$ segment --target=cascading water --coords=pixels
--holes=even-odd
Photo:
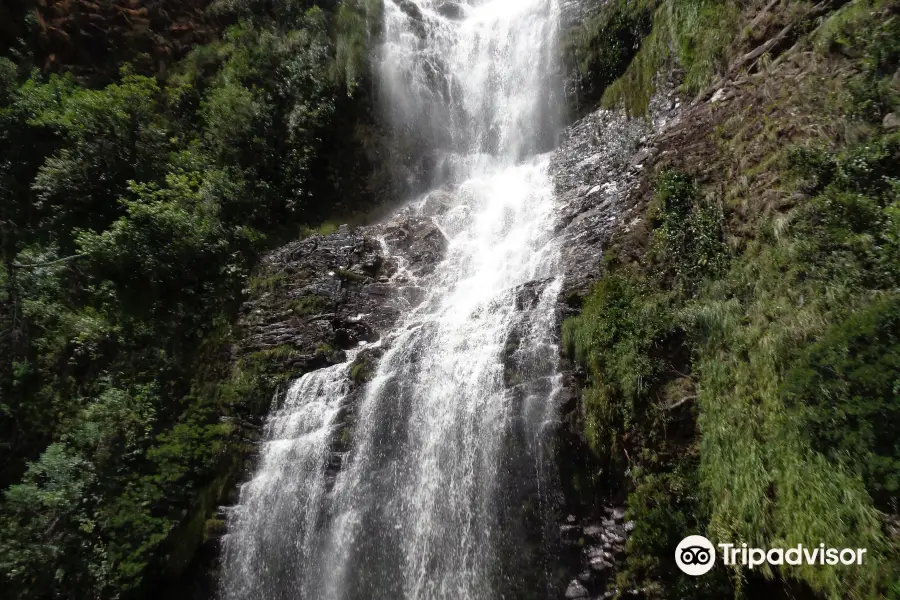
[[[222,589],[224,600],[279,599],[344,600],[547,598],[556,592],[543,529],[551,503],[547,428],[555,418],[554,396],[559,386],[554,330],[561,275],[558,242],[554,239],[555,203],[545,156],[540,155],[556,125],[551,106],[557,5],[554,0],[484,0],[461,6],[440,0],[387,0],[380,74],[385,106],[397,132],[416,131],[434,153],[436,180],[449,191],[449,209],[433,219],[448,240],[446,255],[433,272],[414,281],[426,295],[382,340],[385,351],[359,405],[349,457],[331,489],[326,480],[326,464],[336,416],[346,400],[349,363],[308,374],[293,385],[283,406],[270,415],[258,471],[241,492],[241,501],[229,521]],[[403,269],[394,278],[415,278]]]
[[[349,362],[313,372],[296,381],[288,390],[282,406],[272,410],[265,427],[265,442],[261,450],[261,461],[256,475],[241,491],[241,504],[226,557],[228,566],[226,596],[237,598],[274,598],[262,583],[273,579],[289,581],[302,576],[303,567],[315,559],[316,528],[323,516],[325,485],[323,474],[329,454],[328,445],[331,432],[349,390],[347,373]]]

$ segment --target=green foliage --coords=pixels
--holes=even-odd
[[[623,106],[631,115],[641,115],[647,112],[650,99],[655,92],[657,75],[667,62],[673,60],[685,71],[682,88],[686,93],[695,94],[705,88],[725,67],[725,50],[733,39],[739,22],[737,18],[739,7],[735,0],[660,0],[652,18],[652,29],[642,42],[640,48],[623,74],[606,88],[602,100],[604,107]]]
[[[627,542],[626,568],[617,575],[617,584],[622,588],[641,587],[649,598],[701,598],[718,599],[734,595],[733,586],[722,569],[715,569],[705,577],[693,577],[684,575],[675,563],[673,550],[688,532],[703,532],[706,511],[703,505],[697,462],[694,457],[688,457],[676,463],[671,471],[660,473],[636,473],[634,488],[627,501],[627,517],[636,525]]]
[[[301,228],[300,235],[301,238],[306,238],[314,235],[325,236],[330,235],[338,231],[339,227],[338,225],[332,222],[326,222],[316,227],[312,227],[305,225]]]
[[[361,384],[371,380],[377,365],[376,360],[369,354],[365,353],[361,353],[354,361],[351,366],[350,375],[352,381],[357,384]]]
[[[76,243],[98,279],[110,282],[103,292],[114,291],[119,302],[127,307],[130,315],[162,321],[164,313],[173,326],[196,328],[209,321],[208,314],[216,308],[208,304],[210,298],[218,295],[219,290],[236,289],[240,281],[240,268],[222,268],[228,265],[235,247],[214,212],[215,207],[203,202],[200,193],[203,177],[197,173],[168,175],[165,187],[160,189],[154,184],[131,184],[130,191],[136,199],[122,201],[126,213],[101,233],[86,231],[79,234]],[[173,270],[170,265],[184,265],[181,269]]]
[[[332,78],[343,86],[348,95],[353,95],[366,71],[366,65],[368,58],[368,39],[372,34],[370,23],[377,22],[382,9],[380,0],[348,0],[340,3],[335,14],[333,23],[335,44],[335,54],[332,66]]]
[[[217,60],[221,61],[220,71],[210,82],[199,104],[199,115],[204,126],[203,146],[217,165],[232,172],[241,193],[240,203],[234,202],[234,215],[229,219],[259,228],[270,229],[285,221],[291,222],[308,215],[309,175],[311,161],[320,149],[320,133],[332,117],[337,89],[329,76],[330,49],[322,10],[315,8],[303,13],[302,28],[283,31],[253,28],[246,21],[229,29],[217,52]],[[190,56],[188,62],[206,60],[203,56]]]
[[[201,103],[200,115],[204,122],[205,142],[211,153],[220,161],[224,163],[233,162],[239,164],[239,159],[244,155],[254,151],[256,146],[262,146],[266,141],[255,135],[259,130],[264,130],[270,125],[267,121],[269,107],[250,90],[239,84],[226,84],[211,89]]]
[[[7,105],[15,93],[17,86],[17,69],[15,63],[4,57],[0,57],[0,105]]]
[[[649,210],[656,223],[650,255],[682,286],[689,287],[700,281],[704,276],[720,272],[726,264],[726,249],[722,238],[724,217],[720,206],[708,201],[698,200],[699,192],[692,178],[676,171],[666,171],[659,177],[655,201]]]
[[[697,94],[710,83],[715,75],[719,74],[725,67],[725,48],[734,39],[738,24],[739,4],[731,0],[679,0],[665,5],[674,56],[685,71],[683,89],[688,93]]]
[[[563,326],[563,343],[568,355],[584,366],[589,376],[591,386],[583,392],[585,433],[592,449],[609,468],[622,469],[625,461],[621,439],[623,433],[637,427],[646,428],[645,435],[653,435],[660,408],[657,394],[666,374],[671,368],[671,351],[680,333],[669,306],[670,300],[665,294],[654,294],[647,282],[625,273],[611,273],[604,277],[585,300],[581,315],[566,320]]]
[[[610,258],[607,273],[585,302],[582,314],[564,323],[565,348],[587,373],[582,405],[585,435],[617,486],[627,490],[629,515],[636,523],[618,585],[641,588],[649,597],[739,597],[758,585],[808,588],[815,596],[831,598],[896,597],[899,547],[893,533],[900,477],[896,439],[900,374],[898,359],[900,216],[900,138],[882,129],[882,117],[899,109],[895,75],[898,65],[897,3],[891,0],[857,0],[834,12],[811,36],[812,46],[842,67],[829,88],[840,114],[831,140],[811,131],[801,146],[754,158],[768,179],[787,187],[773,197],[793,197],[790,206],[765,206],[771,220],[748,227],[746,213],[725,214],[712,197],[741,197],[743,182],[703,171],[717,186],[714,196],[683,172],[663,171],[648,211],[650,260],[625,266]],[[722,69],[725,50],[739,24],[734,3],[661,1],[648,34],[624,75],[605,90],[605,104],[623,104],[633,113],[645,112],[659,68],[674,57],[685,71],[685,90],[695,93]],[[711,539],[771,548],[822,542],[829,546],[869,548],[866,563],[852,570],[805,567],[730,571],[727,581],[710,576],[685,581],[672,565],[671,548],[687,532],[702,532]],[[743,238],[726,252],[725,238]],[[796,52],[793,57],[801,66],[807,57]],[[602,462],[619,455],[619,465]],[[803,102],[802,94],[787,101]]]
[[[330,305],[328,299],[318,295],[311,294],[302,297],[291,303],[291,309],[294,314],[301,316],[316,315],[327,311]]]
[[[887,507],[885,493],[897,475],[893,455],[866,426],[865,419],[892,419],[893,410],[877,394],[893,394],[893,384],[871,376],[862,364],[884,359],[885,378],[892,379],[892,301],[872,302],[873,294],[897,288],[897,241],[892,213],[896,202],[896,141],[887,138],[864,143],[828,158],[795,151],[792,155],[802,174],[812,174],[818,194],[795,212],[792,225],[773,239],[762,235],[702,297],[687,307],[686,318],[700,343],[695,370],[700,374],[699,391],[702,480],[713,507],[709,530],[715,539],[741,539],[759,546],[790,545],[817,538],[834,547],[867,547],[875,555],[869,563],[851,573],[801,567],[791,573],[827,597],[871,597],[889,581],[894,551],[884,536],[877,506]],[[871,343],[871,354],[861,353],[858,361],[842,362],[841,353],[864,339]],[[849,456],[829,444],[852,439],[856,445]],[[874,335],[873,322],[887,327],[883,335]]]
[[[345,269],[339,268],[335,270],[335,275],[344,281],[352,283],[358,283],[365,282],[368,278],[364,275]]]
[[[73,453],[63,444],[52,444],[43,453],[38,461],[31,463],[21,483],[10,487],[4,494],[4,510],[1,519],[4,535],[0,541],[0,568],[5,576],[8,591],[14,597],[38,597],[88,593],[92,589],[102,588],[108,567],[103,547],[95,532],[97,525],[95,516],[96,498],[92,492],[97,480],[92,464]]]
[[[651,1],[630,2],[625,0],[617,0],[606,4],[600,12],[588,18],[568,32],[563,44],[566,55],[570,57],[579,76],[581,88],[579,101],[590,105],[598,100],[606,88],[623,74],[639,48],[642,39],[649,33],[651,24]]]
[[[662,174],[651,210],[653,260],[635,275],[614,264],[585,303],[582,314],[564,324],[564,340],[571,355],[586,368],[590,384],[584,393],[585,434],[596,450],[626,453],[631,471],[629,511],[640,520],[626,560],[625,583],[649,580],[651,590],[681,589],[685,596],[721,597],[720,584],[704,589],[681,588],[669,563],[673,530],[705,531],[713,541],[741,541],[757,547],[786,547],[819,539],[831,547],[868,547],[871,559],[853,571],[804,567],[780,570],[778,576],[799,580],[825,598],[871,598],[884,594],[897,575],[897,546],[885,534],[885,515],[895,513],[900,467],[893,432],[897,427],[898,361],[898,208],[900,143],[895,135],[883,135],[831,153],[805,148],[791,150],[787,163],[798,186],[811,195],[777,228],[763,228],[742,253],[725,262],[722,242],[723,218],[697,217],[701,192],[690,177],[671,171]],[[666,408],[679,405],[679,396],[696,407],[696,440],[687,447],[676,432],[685,428]],[[657,410],[635,411],[641,390],[653,390],[645,404]],[[777,575],[766,567],[758,572],[767,579]],[[735,573],[739,593],[746,574]],[[700,462],[691,463],[695,443]]]
[[[318,357],[323,358],[331,362],[340,363],[340,351],[329,343],[321,343],[315,348],[315,353]]]
[[[134,75],[125,75],[120,84],[113,84],[102,90],[79,89],[52,81],[46,85],[51,89],[29,91],[36,96],[51,96],[48,103],[38,107],[32,121],[34,125],[50,129],[60,136],[63,147],[43,163],[33,184],[39,199],[38,207],[47,215],[52,229],[66,240],[76,226],[100,231],[119,215],[117,200],[128,181],[155,181],[162,169],[168,149],[167,128],[156,104],[160,91],[155,79]]]
[[[132,394],[108,384],[95,401],[89,403],[73,421],[72,425],[62,436],[63,441],[89,460],[98,468],[112,467],[121,472],[142,456],[148,442],[152,438],[159,398],[156,390],[151,386],[144,386]]]
[[[277,272],[266,275],[259,275],[251,277],[249,281],[250,290],[254,295],[265,292],[271,292],[285,284],[287,277],[283,272]]]
[[[900,450],[895,442],[895,433],[900,425],[900,348],[900,296],[889,295],[831,327],[820,341],[809,347],[785,377],[785,394],[789,404],[798,408],[803,414],[814,449],[852,472],[861,474],[868,490],[880,511],[894,512],[898,511],[897,500],[900,495]]]
[[[285,29],[297,29],[303,26],[305,16],[310,9],[317,7],[319,3],[315,0],[266,0],[262,2],[251,0],[214,0],[211,4],[209,9],[212,14],[245,20],[256,28],[270,28],[274,25],[278,25]]]
[[[46,76],[0,58],[0,453],[0,486],[6,491],[0,502],[0,583],[9,599],[149,597],[186,568],[206,534],[205,522],[240,473],[250,447],[247,427],[267,409],[276,388],[298,375],[293,347],[261,352],[231,365],[231,351],[241,333],[232,328],[244,292],[260,294],[285,282],[284,275],[249,278],[260,253],[310,223],[322,223],[371,198],[333,192],[346,184],[337,173],[317,173],[334,150],[322,141],[354,131],[367,116],[364,89],[375,2],[346,2],[324,9],[303,0],[232,3],[233,25],[216,42],[197,48],[162,79],[136,74],[126,67],[117,81],[100,89],[85,88],[69,75]],[[294,307],[305,315],[327,308],[327,300],[309,295]],[[340,358],[335,348],[323,347],[319,352],[328,360]],[[347,144],[340,150],[354,161],[361,150]],[[349,177],[365,179],[365,168],[357,168]]]
[[[891,77],[900,65],[900,20],[896,15],[896,7],[891,0],[858,0],[847,4],[826,20],[813,38],[813,44],[820,52],[837,53],[857,58],[857,74],[851,82],[850,91],[854,100],[848,111],[852,117],[879,123],[885,115],[900,103],[900,89]]]

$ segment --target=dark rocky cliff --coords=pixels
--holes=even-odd
[[[177,577],[169,593],[192,600],[214,596],[221,548],[220,512],[236,501],[237,486],[251,475],[254,466],[262,423],[273,402],[279,404],[290,381],[317,369],[346,361],[346,350],[359,350],[350,371],[354,390],[341,415],[330,444],[329,475],[331,482],[342,466],[361,393],[384,349],[377,343],[401,314],[422,301],[422,290],[415,284],[415,276],[429,273],[441,258],[447,241],[430,220],[404,210],[380,225],[357,227],[341,226],[336,232],[325,235],[316,234],[288,244],[263,257],[247,291],[248,297],[240,312],[238,341],[233,345],[227,363],[244,366],[256,374],[254,396],[246,399],[239,420],[241,443],[234,441],[235,460],[217,500],[221,507],[199,516],[209,520],[202,537],[184,542],[197,545],[195,557],[183,575]]]
[[[220,28],[205,14],[210,0],[97,0],[15,0],[0,7],[0,49],[10,48],[21,52],[31,50],[36,66],[49,71],[69,71],[82,78],[94,82],[107,80],[115,76],[121,63],[130,62],[141,72],[161,72],[195,46],[209,41]]]

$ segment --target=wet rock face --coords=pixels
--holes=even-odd
[[[290,352],[269,352],[265,360],[277,362],[274,369],[297,376],[347,360],[347,350],[355,350],[355,357],[350,369],[352,390],[337,419],[326,469],[327,489],[331,489],[348,456],[350,440],[357,421],[357,411],[365,388],[385,347],[376,343],[402,314],[422,300],[416,284],[418,276],[430,273],[443,256],[448,241],[430,219],[401,212],[388,222],[375,226],[356,228],[343,226],[334,234],[309,238],[289,243],[265,257],[250,285],[250,299],[244,304],[240,324],[244,337],[236,350],[236,359],[263,351],[287,348]]]
[[[599,278],[602,254],[615,232],[636,225],[634,199],[630,197],[646,163],[656,152],[653,142],[655,135],[663,131],[674,119],[677,109],[673,94],[659,94],[651,104],[651,119],[629,119],[620,111],[599,110],[578,121],[567,130],[565,138],[553,156],[550,167],[561,208],[558,225],[563,239],[563,263],[566,267],[566,279],[563,291],[564,297],[574,292],[582,294]]]
[[[244,354],[286,345],[299,352],[306,363],[300,370],[307,371],[325,364],[344,360],[342,351],[377,339],[379,330],[392,322],[396,315],[389,302],[389,292],[379,279],[391,273],[392,265],[384,259],[379,242],[362,231],[344,228],[330,236],[310,238],[288,244],[265,258],[257,275],[251,282],[252,299],[245,304],[241,321],[245,334],[240,350]]]
[[[410,272],[417,277],[425,276],[433,272],[435,267],[446,251],[448,242],[444,235],[430,218],[418,216],[407,215],[393,221],[384,228],[384,239],[392,254],[401,255],[405,258],[405,263]]]
[[[251,299],[244,304],[240,324],[245,335],[237,351],[241,355],[288,346],[294,351],[285,366],[293,372],[303,373],[346,360],[344,351],[377,341],[402,313],[420,301],[414,284],[404,274],[424,275],[431,272],[443,256],[448,241],[431,220],[402,214],[382,225],[352,229],[344,225],[336,233],[326,236],[316,236],[290,243],[265,257],[250,286]],[[401,262],[405,273],[395,278]]]
[[[615,588],[615,575],[617,568],[624,556],[627,537],[635,525],[625,520],[625,510],[619,507],[606,508],[597,520],[579,521],[575,516],[569,516],[565,524],[560,527],[563,551],[570,564],[576,568],[577,575],[568,584],[564,596],[567,600],[577,598],[594,599],[615,597],[619,591]]]
[[[418,214],[423,217],[430,217],[442,215],[450,209],[454,202],[452,194],[445,190],[435,190],[424,197],[418,210]]]
[[[386,349],[379,345],[365,347],[357,354],[350,369],[351,391],[347,400],[335,421],[334,432],[329,446],[330,450],[325,472],[326,492],[331,492],[339,474],[345,467],[351,451],[351,441],[358,422],[358,410],[365,392],[365,384],[372,378],[379,359]]]
[[[644,203],[649,195],[645,168],[657,154],[657,140],[678,118],[679,106],[672,92],[659,94],[651,101],[651,119],[628,119],[622,112],[599,110],[571,125],[551,161],[550,168],[559,202],[558,232],[562,240],[562,263],[565,267],[565,277],[560,296],[560,316],[576,312],[565,301],[572,296],[584,296],[602,275],[603,256],[616,234],[640,226]],[[568,484],[593,471],[588,445],[585,439],[580,396],[585,374],[564,359],[562,376],[564,389],[560,401],[560,422],[556,442],[558,471],[563,484],[564,504],[569,514],[559,526],[561,545],[561,565],[567,574],[561,597],[568,600],[610,598],[618,594],[635,595],[633,591],[615,590],[615,575],[624,557],[626,540],[634,525],[625,521],[623,490],[606,490],[606,499],[599,503],[593,495],[584,496],[582,490]]]

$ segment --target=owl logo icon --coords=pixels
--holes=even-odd
[[[715,563],[715,552],[714,547],[708,539],[702,536],[696,535],[691,535],[682,540],[678,545],[675,552],[675,557],[678,567],[685,573],[689,575],[696,576],[702,575],[710,571]]]

